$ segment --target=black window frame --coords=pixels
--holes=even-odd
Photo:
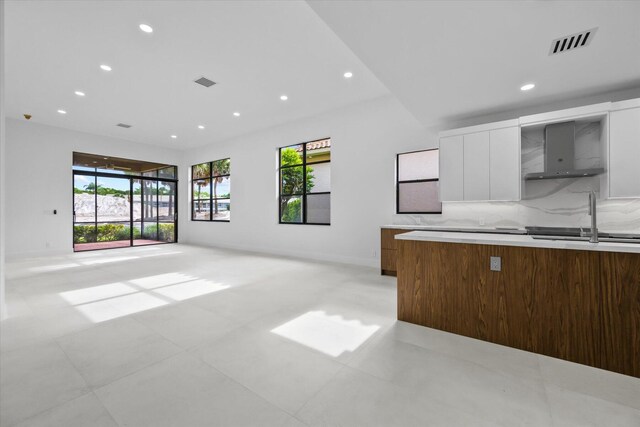
[[[331,137],[327,137],[285,146],[278,148],[278,201],[278,223],[289,225],[314,225],[331,226],[331,212],[328,223],[307,222],[307,195],[319,195],[328,194],[330,199],[330,207],[331,205],[331,191],[319,192],[307,192],[307,167],[319,164],[331,163],[331,159],[315,162],[307,162],[307,144],[326,140],[331,141]],[[290,194],[282,194],[282,169],[294,168],[295,167],[303,167],[303,186],[302,193]],[[282,221],[282,206],[281,202],[282,198],[288,196],[301,197],[301,203],[302,222],[286,222]],[[301,144],[303,148],[302,155],[302,162],[294,165],[282,166],[282,150],[296,146]],[[331,152],[331,144],[328,151]]]
[[[191,173],[190,186],[191,197],[190,199],[191,221],[202,222],[230,222],[230,219],[213,219],[213,205],[219,200],[229,200],[229,211],[231,216],[231,207],[230,203],[231,199],[231,183],[229,186],[229,197],[227,198],[213,197],[213,179],[228,177],[230,181],[231,174],[230,169],[230,165],[231,161],[230,157],[224,158],[207,162],[201,162],[191,166]],[[195,181],[208,180],[209,182],[209,198],[205,199],[199,198],[195,200],[193,190]],[[194,206],[196,201],[204,201],[209,203],[209,219],[196,219],[194,215],[195,213]],[[214,171],[213,164],[225,160],[229,160],[229,174],[224,174],[214,175]],[[194,168],[202,164],[208,164],[209,168],[209,175],[206,177],[195,178],[194,172]]]
[[[405,155],[410,154],[431,151],[438,151],[438,162],[439,160],[439,148],[433,148],[431,149],[417,150],[408,152],[398,153],[396,155],[396,214],[422,214],[426,215],[435,214],[435,215],[442,214],[442,202],[443,201],[439,200],[440,204],[440,211],[434,211],[428,212],[416,211],[408,212],[400,211],[399,201],[400,189],[400,185],[410,183],[433,182],[435,181],[439,183],[439,176],[440,174],[438,170],[438,178],[423,179],[413,180],[405,180],[401,181],[399,177],[400,173],[400,166],[399,159],[401,155]],[[440,193],[439,184],[438,186],[438,196]]]
[[[113,173],[103,169],[87,167],[80,167],[76,169],[76,165],[72,165],[72,188],[75,188],[75,176],[84,176],[94,178],[94,186],[97,187],[97,178],[108,178],[129,179],[129,194],[133,195],[133,191],[134,181],[140,181],[141,191],[144,192],[142,183],[145,181],[152,181],[156,186],[156,191],[161,182],[166,183],[174,184],[174,197],[175,199],[173,208],[174,212],[174,234],[173,241],[169,242],[163,241],[153,244],[147,244],[144,246],[152,246],[160,244],[167,244],[178,243],[178,209],[179,205],[178,200],[178,196],[179,182],[177,178],[178,174],[178,167],[174,165],[169,165],[162,169],[174,168],[174,178],[158,178],[158,176],[131,173],[123,174]],[[108,221],[98,221],[98,212],[97,208],[98,204],[98,192],[94,191],[94,203],[95,209],[93,222],[76,222],[75,199],[75,193],[72,193],[72,228],[77,225],[94,225],[96,235],[99,224],[112,223]],[[126,247],[140,247],[134,244],[135,240],[133,231],[134,223],[139,222],[143,223],[155,221],[144,221],[144,219],[135,222],[133,204],[130,202],[129,215],[130,230],[129,239],[130,245]],[[125,247],[101,248],[81,250],[76,250],[74,238],[72,240],[72,248],[74,253],[79,252],[88,252],[101,250],[120,249]],[[159,224],[169,222],[160,222],[159,218],[157,215],[155,223],[159,230]],[[159,197],[157,197],[155,207],[159,209]],[[117,223],[125,221],[114,221]],[[143,196],[141,192],[141,201]]]

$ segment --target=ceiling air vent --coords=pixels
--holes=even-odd
[[[128,128],[132,127],[132,125],[122,123],[118,123],[116,126],[129,129]]]
[[[565,52],[579,48],[588,46],[595,35],[597,28],[594,28],[589,30],[584,31],[570,35],[553,40],[550,48],[549,55],[559,54],[560,53]]]
[[[195,80],[195,83],[199,84],[206,87],[210,87],[216,84],[216,83],[210,80],[205,77],[198,78],[200,79]]]

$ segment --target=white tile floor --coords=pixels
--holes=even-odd
[[[0,426],[151,426],[361,426],[640,426],[640,380],[395,321],[395,279],[379,276],[376,270],[180,245],[167,245],[113,250],[10,262],[7,266],[7,288],[10,318],[1,323],[0,396]]]

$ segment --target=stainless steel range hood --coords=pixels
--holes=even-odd
[[[536,172],[525,175],[526,180],[552,179],[581,177],[598,175],[604,172],[604,168],[578,169],[575,168],[575,121],[552,124],[545,126],[544,161],[544,172]]]

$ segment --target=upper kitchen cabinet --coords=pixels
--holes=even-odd
[[[521,184],[520,169],[520,135],[517,120],[512,120],[442,132],[440,140],[440,154],[441,158],[440,171],[441,201],[476,201],[519,200]]]
[[[526,191],[539,191],[544,185],[533,182],[540,180],[575,179],[588,179],[584,185],[597,186],[599,179],[600,198],[640,198],[640,98],[615,102],[608,102],[537,114],[509,120],[440,132],[440,181],[442,201],[516,201],[530,195]]]
[[[439,172],[440,194],[441,201],[460,201],[464,200],[464,186],[463,182],[464,176],[464,149],[463,136],[460,135],[441,138],[439,150],[440,158]]]
[[[610,114],[609,128],[609,198],[640,197],[640,102],[625,102],[615,103]]]
[[[520,173],[521,157],[520,129],[516,126],[505,128],[490,131],[490,194],[492,200],[518,200],[522,197],[520,193],[521,187]]]
[[[490,200],[490,166],[490,131],[485,131],[464,135],[463,139],[464,143],[464,167],[463,188],[464,200],[468,201],[477,200]]]

